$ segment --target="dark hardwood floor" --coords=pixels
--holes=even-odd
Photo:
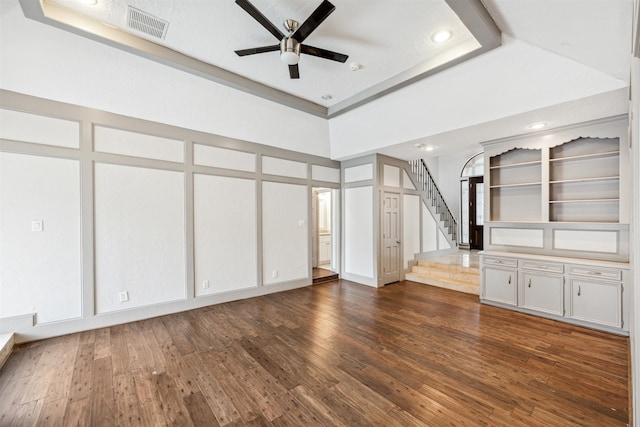
[[[0,373],[0,425],[89,426],[133,425],[154,426],[280,426],[421,426],[464,425],[513,426],[624,425],[628,423],[628,339],[479,304],[478,297],[405,281],[378,289],[341,281],[286,292],[18,346]]]

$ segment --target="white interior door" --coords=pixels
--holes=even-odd
[[[386,284],[396,282],[400,280],[400,275],[401,255],[400,246],[401,242],[400,237],[400,195],[395,193],[384,193],[383,198],[383,250],[382,254],[383,276],[383,283]]]

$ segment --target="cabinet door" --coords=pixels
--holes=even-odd
[[[571,310],[570,315],[572,318],[621,328],[622,324],[621,308],[622,302],[621,296],[622,292],[622,285],[618,282],[610,282],[571,278],[571,299],[570,306]]]
[[[516,305],[517,301],[517,275],[516,270],[499,269],[485,266],[483,276],[483,293],[484,299],[512,305]]]
[[[322,235],[324,236],[320,236],[319,243],[319,263],[324,264],[330,262],[331,254],[331,236],[326,236]]]
[[[563,296],[564,292],[564,281],[563,276],[555,275],[548,275],[529,272],[522,272],[522,294],[521,305],[526,308],[539,311],[555,314],[562,316],[564,312]]]

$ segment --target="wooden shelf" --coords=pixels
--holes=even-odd
[[[497,169],[512,168],[528,166],[538,165],[542,164],[540,160],[536,160],[538,161],[533,161],[517,163],[501,165],[491,166],[490,169]]]
[[[619,202],[619,198],[612,198],[606,199],[602,198],[604,199],[590,199],[568,200],[551,200],[548,202],[552,204],[565,203],[584,203],[605,202]]]
[[[598,153],[593,153],[581,155],[563,157],[553,158],[548,159],[551,162],[557,162],[571,160],[579,160],[597,158],[601,158],[615,156],[619,155],[619,150],[615,150],[617,151],[613,151]]]
[[[510,184],[498,185],[490,186],[490,189],[506,188],[517,187],[535,186],[543,184],[540,182],[530,182],[528,183],[520,183]]]
[[[617,174],[616,176],[594,177],[579,178],[564,180],[558,180],[548,182],[551,184],[577,183],[580,182],[609,181],[614,180],[619,180],[619,176]]]

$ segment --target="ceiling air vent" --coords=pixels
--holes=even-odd
[[[168,26],[168,22],[153,16],[145,12],[130,6],[128,8],[128,13],[127,26],[130,28],[160,39],[164,39]]]

